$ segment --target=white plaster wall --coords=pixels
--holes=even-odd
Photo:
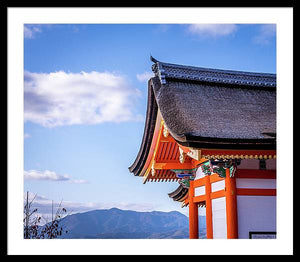
[[[196,175],[194,180],[197,180],[205,176],[206,175],[202,172],[202,168],[200,167],[199,166],[196,172]]]
[[[218,182],[211,183],[211,192],[213,192],[221,190],[225,188],[225,180],[220,180],[222,181],[216,181]]]
[[[237,168],[240,169],[259,169],[259,160],[257,159],[242,159],[240,165],[239,164]],[[267,159],[266,162],[266,169],[269,170],[275,170],[276,168],[276,159]]]
[[[194,196],[206,195],[205,194],[205,186],[199,186],[201,187],[196,187],[194,190]]]
[[[236,187],[239,188],[247,188],[264,189],[276,189],[276,179],[253,179],[237,178],[236,181]]]
[[[241,160],[240,166],[239,164],[237,167],[239,169],[259,169],[259,160],[257,159],[245,159]]]
[[[225,197],[221,197],[221,198],[212,199],[212,214],[213,234],[213,238],[216,239],[226,239],[227,237],[227,231],[226,212],[226,201]]]
[[[271,170],[275,170],[276,168],[276,159],[269,159],[267,160],[266,161],[266,169]]]
[[[249,238],[249,231],[276,231],[276,196],[237,196],[237,204],[238,226],[238,238],[247,239]]]

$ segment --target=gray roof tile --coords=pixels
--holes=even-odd
[[[161,62],[157,60],[152,57],[151,60],[156,62],[152,66],[152,70],[161,80],[162,84],[166,84],[166,79],[189,80],[200,81],[204,82],[217,83],[223,83],[243,86],[262,87],[276,88],[276,74],[266,73],[259,73],[239,71],[227,70],[205,68],[199,67],[180,65]]]
[[[276,136],[276,74],[247,72],[204,68],[200,67],[170,64],[161,62],[153,58],[150,59],[154,62],[152,67],[153,71],[160,81],[160,85],[154,83],[153,88],[157,104],[168,128],[173,137],[179,142],[185,143],[191,138],[198,140],[209,139],[227,139],[252,142],[256,140],[261,141],[268,139],[274,140],[274,136]],[[265,134],[274,134],[273,137]]]

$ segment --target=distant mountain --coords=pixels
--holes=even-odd
[[[67,216],[60,221],[60,226],[69,232],[62,234],[61,238],[70,239],[76,238],[85,239],[140,239],[153,238],[151,239],[174,238],[189,238],[189,226],[188,217],[177,211],[167,212],[154,211],[152,212],[139,212],[127,210],[122,210],[115,208],[110,209],[96,210],[83,213],[79,213]],[[203,217],[200,217],[199,224],[199,228],[203,228]],[[200,234],[205,234],[202,229]]]

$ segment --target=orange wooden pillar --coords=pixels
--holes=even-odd
[[[206,201],[205,199],[206,205],[206,229],[207,239],[212,239],[213,237],[213,233],[212,216],[212,206],[210,194],[211,194],[211,189],[210,176],[206,176],[205,179],[205,185]]]
[[[226,169],[225,188],[226,205],[227,227],[227,238],[230,239],[236,239],[238,238],[238,234],[237,207],[236,188],[236,184],[235,177],[230,177],[230,174],[229,169]]]
[[[193,182],[195,181],[190,181],[189,196],[189,238],[192,239],[198,239],[198,204],[193,202],[194,194],[194,186]]]

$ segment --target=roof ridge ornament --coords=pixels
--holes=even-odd
[[[160,61],[156,60],[150,53],[150,60],[155,63],[159,62]]]
[[[151,55],[150,56],[150,60],[156,64],[153,64],[152,66],[152,70],[156,77],[157,76],[158,76],[160,80],[161,84],[166,84],[165,73],[165,71],[162,66],[162,62],[161,62],[157,60]]]

